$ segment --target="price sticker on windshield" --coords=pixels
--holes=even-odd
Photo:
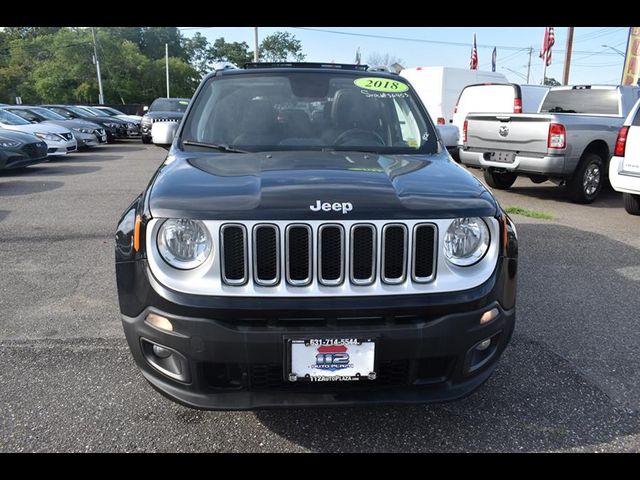
[[[365,77],[354,80],[354,84],[359,87],[364,89],[382,92],[396,93],[401,92],[406,92],[409,88],[407,84],[399,81],[376,77]]]

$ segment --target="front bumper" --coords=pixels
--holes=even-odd
[[[125,334],[134,357],[145,378],[164,395],[187,406],[206,409],[247,409],[281,406],[294,406],[439,402],[457,399],[467,395],[480,386],[492,373],[512,334],[515,321],[515,280],[517,260],[501,258],[491,279],[472,290],[435,294],[392,297],[326,298],[237,298],[188,295],[166,289],[155,280],[144,261],[116,264],[119,297]],[[375,337],[379,377],[373,381],[348,382],[292,383],[286,379],[287,338],[291,336],[314,338],[352,338]],[[174,350],[183,357],[186,382],[175,380],[162,373],[149,362],[149,349],[144,347],[149,341]],[[170,333],[149,325],[145,320],[149,312],[165,316],[173,323],[174,332]],[[499,315],[485,326],[479,323],[480,315],[493,308],[498,308]],[[484,357],[475,354],[475,346],[487,338],[493,339]]]
[[[63,156],[67,154],[77,150],[78,146],[78,141],[74,138],[74,139],[69,141],[63,142],[47,142],[47,146],[48,148],[47,152],[49,156]]]
[[[459,152],[460,162],[466,166],[485,169],[494,168],[504,169],[504,170],[517,173],[555,176],[564,177],[570,176],[573,170],[568,164],[564,155],[536,157],[516,154],[513,163],[505,163],[486,160],[486,154],[490,152],[470,150],[460,147]]]
[[[631,172],[623,170],[623,158],[618,156],[613,156],[610,161],[609,168],[609,180],[614,190],[625,193],[640,195],[640,173]]]

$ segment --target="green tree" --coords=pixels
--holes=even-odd
[[[177,57],[187,61],[187,56],[183,44],[183,38],[179,30],[175,27],[147,27],[142,29],[143,43],[140,47],[141,53],[153,60],[165,57],[165,44],[168,44],[169,57]]]
[[[196,70],[190,65],[178,58],[169,57],[170,93],[171,97],[180,97],[189,98],[192,96],[200,81],[200,76]],[[157,97],[162,97],[166,96],[166,88],[165,63],[164,59],[159,59],[150,63],[149,67],[145,73],[145,87],[143,91],[147,103]]]
[[[210,70],[211,66],[211,46],[206,38],[199,32],[198,32],[191,38],[185,39],[184,46],[188,61],[200,74],[202,76],[206,75]]]
[[[544,85],[553,86],[559,86],[562,84],[555,79],[556,78],[549,77],[545,77],[544,84]]]
[[[261,61],[270,62],[295,61],[303,61],[307,55],[302,53],[302,44],[294,35],[288,32],[277,32],[264,38],[259,47],[259,56]]]
[[[213,45],[210,49],[210,57],[211,61],[227,61],[241,67],[246,63],[253,61],[253,52],[249,50],[249,45],[245,42],[226,42],[222,36],[221,38],[216,39]]]

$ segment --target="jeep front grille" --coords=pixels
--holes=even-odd
[[[379,226],[367,223],[355,223],[346,227],[338,223],[317,223],[313,226],[305,223],[288,223],[281,227],[272,223],[257,223],[250,229],[239,223],[225,223],[220,226],[220,264],[223,283],[232,286],[242,286],[251,278],[256,285],[263,287],[272,287],[278,285],[284,276],[285,283],[294,287],[304,287],[316,282],[323,286],[340,286],[346,281],[357,286],[372,285],[376,280],[379,266],[380,280],[386,284],[393,285],[405,282],[410,272],[411,280],[420,283],[430,282],[435,277],[436,237],[436,225],[429,223],[414,224],[412,231],[403,223],[389,223]],[[378,235],[382,236],[378,246]]]

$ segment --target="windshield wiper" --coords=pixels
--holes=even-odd
[[[547,110],[550,113],[577,113],[575,110],[565,109],[559,106],[556,106]]]
[[[215,144],[205,143],[185,140],[181,142],[186,145],[201,147],[213,149],[223,152],[234,153],[250,153],[250,152],[232,147],[224,144]]]

